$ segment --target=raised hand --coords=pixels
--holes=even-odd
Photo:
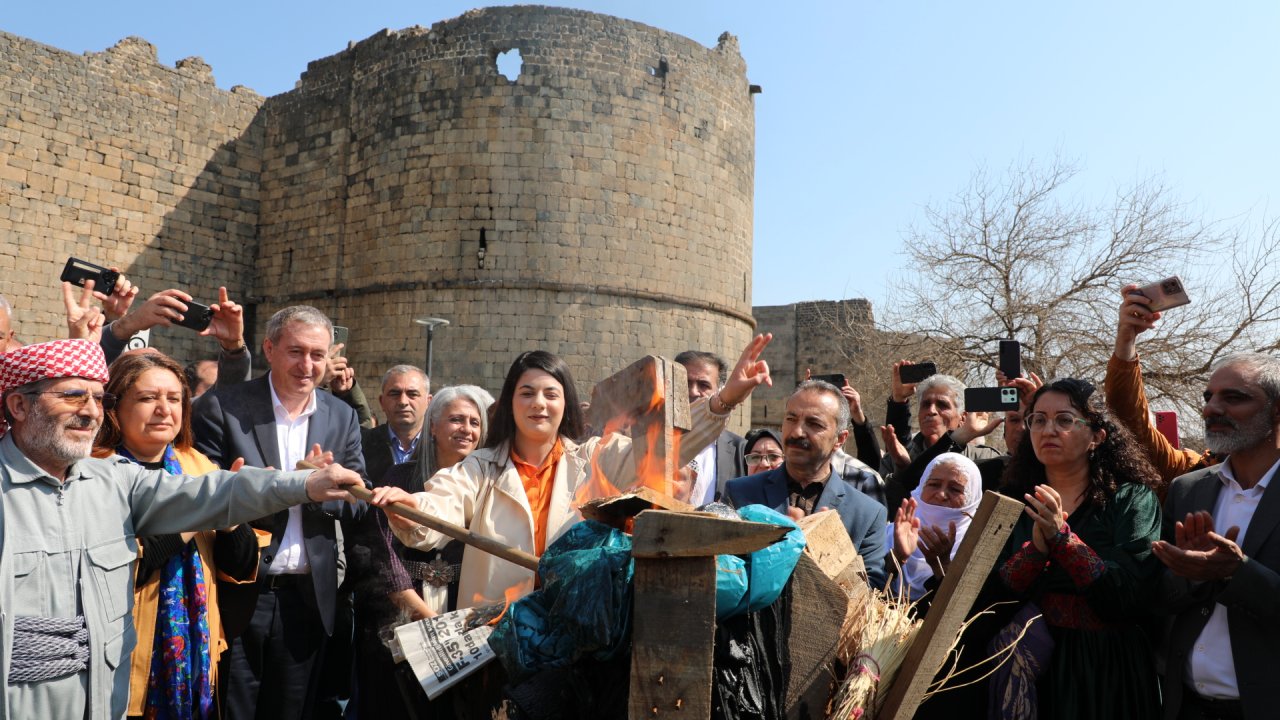
[[[910,400],[916,389],[918,383],[903,383],[901,379],[900,370],[901,366],[912,364],[912,361],[906,360],[901,360],[892,364],[891,375],[891,397],[895,402],[904,403]]]
[[[1236,542],[1240,529],[1233,525],[1223,536],[1215,531],[1211,514],[1205,511],[1187,514],[1183,521],[1175,522],[1175,544],[1159,541],[1152,542],[1152,552],[1175,574],[1200,583],[1232,577],[1246,556]]]
[[[889,456],[897,470],[902,470],[908,467],[911,463],[911,459],[906,448],[898,438],[892,426],[885,425],[880,427],[881,437],[885,447],[885,454]]]
[[[1138,335],[1154,327],[1156,322],[1160,319],[1162,313],[1149,310],[1150,299],[1135,292],[1140,287],[1135,284],[1128,284],[1120,290],[1123,299],[1120,305],[1115,346],[1115,354],[1118,359],[1131,362],[1137,358],[1136,341]]]
[[[104,317],[100,309],[92,305],[95,294],[93,290],[94,280],[87,280],[78,300],[70,282],[62,282],[63,297],[68,329],[68,337],[72,339],[86,339],[96,343],[101,339]]]
[[[1023,494],[1028,504],[1024,510],[1034,521],[1032,540],[1036,549],[1042,553],[1047,554],[1058,533],[1066,523],[1067,513],[1063,511],[1061,497],[1057,491],[1048,484],[1036,485],[1033,494]]]
[[[917,549],[920,537],[920,520],[914,515],[919,503],[913,498],[906,498],[902,502],[895,515],[893,531],[894,544],[893,549],[894,556],[900,565],[905,562]]]
[[[225,287],[219,287],[219,301],[209,306],[212,314],[210,325],[204,330],[200,332],[200,336],[212,336],[216,338],[223,349],[229,352],[235,352],[245,345],[244,338],[244,319],[242,306],[230,300]]]
[[[955,521],[950,521],[947,531],[937,526],[927,526],[920,529],[919,546],[923,557],[937,578],[944,577],[952,556],[957,530]]]
[[[772,334],[766,333],[754,337],[746,346],[719,393],[711,398],[713,410],[719,412],[730,409],[743,401],[760,385],[773,385],[767,362],[760,360],[760,355],[772,339]],[[716,405],[724,406],[719,409]]]
[[[120,273],[114,287],[107,293],[100,291],[94,293],[94,297],[101,301],[104,314],[107,322],[114,322],[124,316],[128,311],[140,289],[133,285],[124,274]],[[119,273],[119,268],[114,266],[109,269]]]
[[[417,503],[413,495],[398,487],[392,486],[381,486],[373,489],[370,504],[377,507],[385,507],[395,503],[417,509]],[[410,531],[420,526],[417,522],[395,513],[386,513],[388,522],[393,526],[405,531]]]

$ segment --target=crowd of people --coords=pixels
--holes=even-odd
[[[501,673],[487,673],[430,702],[405,663],[395,663],[387,642],[390,627],[525,594],[535,588],[535,573],[376,506],[406,505],[538,556],[579,520],[581,494],[601,480],[623,490],[636,481],[631,439],[590,430],[570,367],[552,353],[533,349],[515,357],[496,396],[470,383],[437,388],[419,367],[398,364],[381,375],[374,412],[323,312],[308,306],[287,306],[269,319],[260,351],[268,373],[253,379],[253,351],[245,342],[243,308],[222,291],[204,335],[217,343],[217,354],[182,363],[152,349],[125,350],[131,335],[180,322],[191,296],[172,288],[135,303],[139,290],[122,275],[113,288],[63,286],[69,338],[23,345],[15,336],[15,309],[0,297],[0,384],[7,430],[0,442],[0,592],[2,717],[289,718],[463,717],[501,694]],[[981,679],[925,702],[918,717],[1065,718],[1271,718],[1280,659],[1280,495],[1266,492],[1280,467],[1280,357],[1234,354],[1215,364],[1204,393],[1205,454],[1179,448],[1154,427],[1143,386],[1136,341],[1161,319],[1129,285],[1121,289],[1115,350],[1100,388],[1085,379],[998,378],[1020,394],[1020,408],[1002,414],[965,410],[965,384],[943,373],[909,384],[895,362],[883,427],[871,425],[856,388],[806,378],[789,395],[780,429],[758,428],[740,437],[725,428],[732,411],[771,378],[765,358],[771,335],[756,335],[730,365],[712,348],[677,354],[688,380],[691,426],[679,445],[681,471],[671,494],[694,506],[762,504],[794,518],[829,511],[841,518],[875,588],[907,598],[925,615],[986,490],[1017,498],[1026,508],[972,609],[996,608],[966,628],[961,654],[966,661],[989,663]],[[346,491],[357,484],[373,490],[368,505]],[[1002,427],[1005,450],[983,443]]]

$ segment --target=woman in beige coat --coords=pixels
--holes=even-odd
[[[571,438],[581,437],[584,423],[573,380],[564,362],[548,352],[532,350],[517,357],[506,376],[486,446],[472,453],[461,464],[441,470],[427,482],[424,492],[410,494],[396,487],[376,488],[373,505],[401,503],[537,555],[581,518],[577,505],[599,494],[591,488],[602,479],[593,477],[593,462],[611,485],[623,490],[635,482],[631,439],[616,433],[578,443]],[[686,464],[719,436],[732,409],[746,399],[758,385],[770,383],[768,365],[758,358],[772,336],[766,334],[752,338],[719,393],[690,407],[693,428],[681,437],[679,466]],[[459,609],[523,596],[533,589],[534,572],[468,546],[463,555],[458,604]],[[450,538],[394,514],[388,516],[395,534],[405,545],[427,550],[444,545]]]

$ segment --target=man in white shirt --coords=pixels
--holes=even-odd
[[[1227,457],[1222,464],[1175,478],[1166,497],[1164,540],[1153,544],[1152,550],[1167,566],[1160,588],[1160,604],[1176,616],[1169,636],[1165,692],[1166,719],[1274,718],[1280,705],[1280,490],[1272,490],[1280,464],[1280,358],[1253,353],[1228,356],[1215,365],[1204,397],[1205,443],[1213,454]]]
[[[336,521],[353,519],[365,510],[363,505],[310,504],[255,521],[255,527],[271,532],[271,542],[262,550],[255,598],[239,598],[251,608],[244,633],[232,641],[226,675],[222,679],[227,718],[291,718],[308,716],[316,695],[316,672],[329,636],[334,632],[338,555]],[[327,393],[316,392],[330,357],[332,326],[325,314],[310,306],[290,306],[279,311],[269,320],[263,350],[271,371],[264,377],[208,392],[195,405],[192,424],[197,448],[225,468],[241,457],[251,466],[292,469],[304,458],[315,464],[335,462],[366,476],[357,416],[351,407]]]
[[[728,480],[747,475],[746,463],[743,454],[744,438],[726,429],[715,442],[702,449],[696,458],[697,468],[697,478],[690,496],[690,503],[698,507],[721,498]],[[718,393],[728,368],[726,362],[714,353],[690,350],[677,354],[675,361],[685,367],[687,377],[690,404],[701,398],[709,398]]]

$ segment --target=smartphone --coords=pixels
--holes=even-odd
[[[924,362],[922,363],[904,365],[900,367],[899,374],[901,382],[905,384],[916,383],[920,382],[937,373],[936,363],[930,362]]]
[[[344,353],[349,339],[349,328],[342,326],[333,325],[334,346],[340,344],[344,345]]]
[[[1156,429],[1167,439],[1174,449],[1180,449],[1180,437],[1178,427],[1177,413],[1173,411],[1157,411],[1155,414],[1155,421]]]
[[[209,307],[198,302],[192,301],[183,301],[188,309],[183,315],[183,319],[174,324],[191,329],[198,332],[205,330],[210,325],[212,318],[212,312]]]
[[[91,279],[95,281],[95,290],[104,294],[111,294],[119,277],[118,272],[71,256],[66,263],[60,277],[60,281],[69,282],[80,287],[84,286],[86,281]]]
[[[815,375],[811,376],[811,380],[819,380],[824,381],[833,385],[837,388],[843,388],[847,382],[845,374],[835,373],[837,374],[829,374]]]
[[[1141,295],[1149,299],[1148,307],[1153,313],[1189,304],[1191,302],[1180,279],[1175,275],[1135,290],[1131,294]]]
[[[999,341],[999,368],[1006,378],[1010,380],[1021,377],[1020,344],[1017,340],[1006,339]]]
[[[1019,394],[1017,388],[1011,387],[979,387],[975,388],[966,388],[964,395],[965,411],[996,412],[1018,410],[1020,405]]]

